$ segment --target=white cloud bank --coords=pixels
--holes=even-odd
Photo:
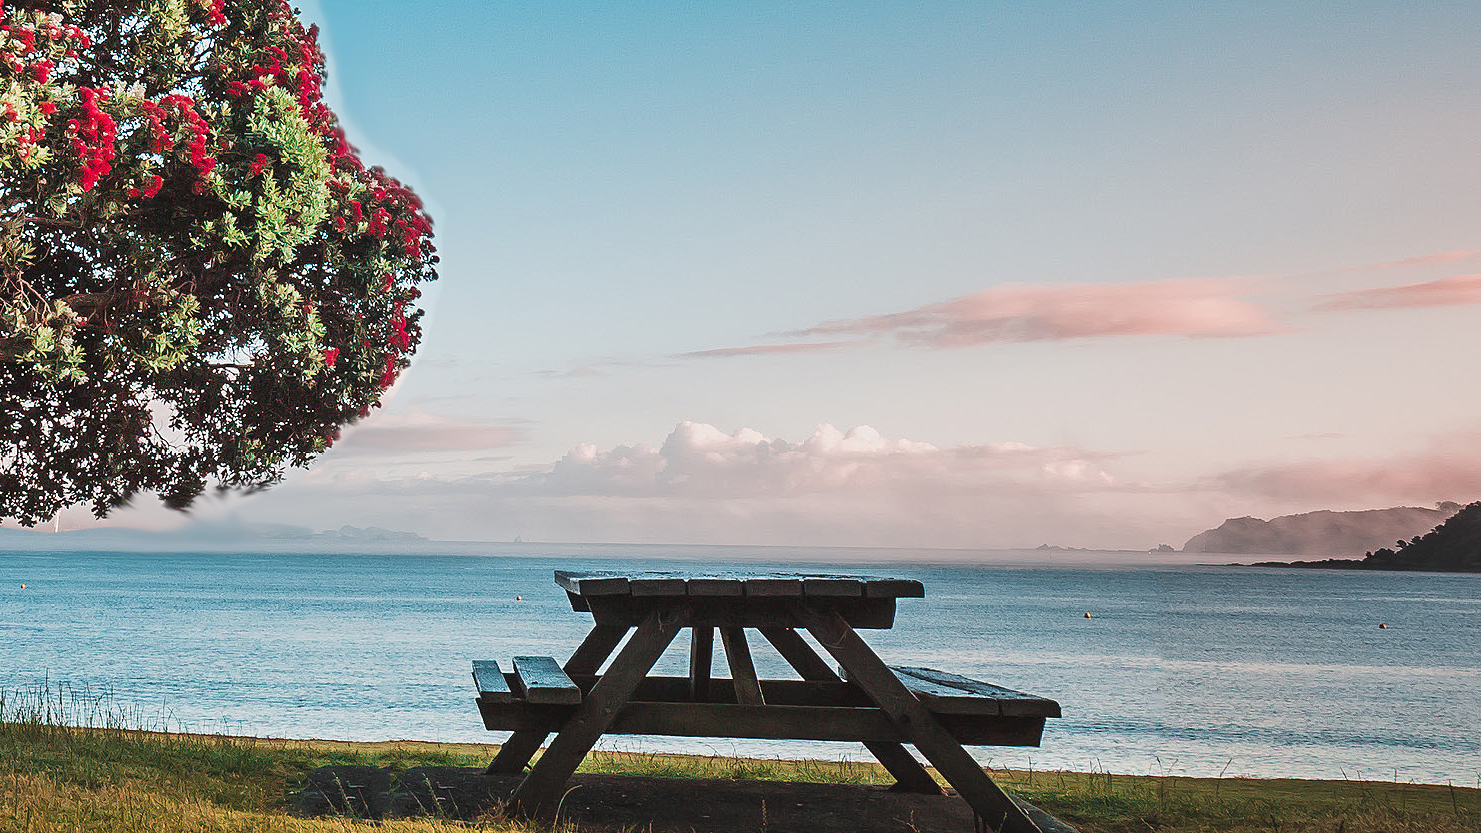
[[[313,526],[316,518],[363,525],[372,513],[378,526],[402,526],[432,537],[501,540],[520,535],[529,540],[883,546],[987,547],[1123,543],[1141,547],[1156,534],[1114,505],[1128,495],[1143,495],[1143,488],[1118,482],[1103,466],[1106,457],[1067,446],[1036,447],[1011,442],[943,448],[906,439],[888,439],[868,425],[844,430],[822,424],[807,438],[794,442],[745,428],[729,433],[704,423],[682,422],[658,445],[643,443],[605,448],[583,443],[549,466],[468,477],[445,477],[429,471],[411,478],[385,478],[361,468],[316,471],[251,501],[247,508],[252,517]]]
[[[409,455],[394,469],[353,456],[316,469],[264,494],[228,501],[245,519],[325,529],[347,524],[411,530],[432,538],[496,541],[522,536],[529,541],[984,548],[1032,547],[1042,543],[1078,547],[1143,549],[1162,542],[1176,545],[1231,516],[1267,517],[1319,509],[1365,509],[1481,498],[1481,429],[1434,437],[1427,446],[1386,456],[1254,461],[1233,469],[1153,484],[1114,474],[1131,461],[1066,445],[1034,446],[1011,442],[946,447],[884,436],[868,425],[843,431],[825,424],[797,442],[744,429],[729,433],[702,422],[681,422],[658,444],[640,443],[604,448],[582,443],[552,464],[465,476],[438,462],[447,447],[490,439],[456,433],[442,443],[395,443]]]
[[[603,450],[589,444],[580,445],[545,472],[527,475],[511,486],[543,495],[706,498],[713,499],[784,497],[835,492],[902,491],[948,480],[960,487],[979,481],[1014,479],[1024,485],[1064,482],[1109,484],[1114,481],[1081,451],[1065,447],[1037,448],[1011,443],[941,449],[926,443],[886,439],[870,426],[857,426],[845,432],[824,423],[808,439],[799,442],[767,437],[746,427],[730,435],[707,423],[681,422],[658,448],[643,443]]]

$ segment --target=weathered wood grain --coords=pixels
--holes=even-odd
[[[676,575],[650,574],[638,574],[628,578],[631,595],[636,597],[655,596],[682,596],[688,593],[687,582],[684,577]]]
[[[677,597],[663,598],[657,597],[645,598],[628,595],[604,595],[580,597],[597,623],[631,627],[636,625],[655,604],[677,603],[688,607],[692,613],[694,624],[701,626],[780,627],[800,627],[801,623],[790,612],[798,597],[688,596],[681,603]],[[812,604],[819,608],[837,612],[856,628],[879,629],[889,628],[894,624],[896,602],[894,598],[830,597],[816,599]]]
[[[863,597],[864,581],[859,577],[851,576],[805,575],[802,578],[805,597]]]
[[[758,575],[745,577],[743,580],[745,595],[749,597],[800,597],[803,592],[803,582],[799,577],[783,575]]]
[[[806,573],[759,573],[739,571],[639,571],[624,573],[613,571],[562,571],[555,571],[555,582],[573,596],[584,598],[599,596],[641,596],[754,597],[877,598],[920,597],[924,595],[923,585],[919,581],[890,577]],[[573,598],[572,605],[580,609],[581,601]]]
[[[838,741],[861,741],[867,744],[910,742],[912,737],[876,707],[793,706],[770,703],[761,706],[730,703],[665,702],[634,700],[621,707],[603,734],[633,734],[688,737],[720,737]],[[958,741],[968,745],[1037,746],[1043,723],[1043,718],[1009,718],[998,716],[940,715],[939,724]],[[478,701],[485,727],[490,730],[545,733],[561,730],[579,707],[528,704],[520,701],[500,704]]]
[[[924,598],[924,586],[920,581],[906,579],[879,577],[866,577],[864,596],[872,598]]]
[[[726,627],[719,630],[731,673],[737,702],[748,705],[764,705],[765,701],[755,669],[743,628],[737,627]]]
[[[706,701],[709,697],[711,686],[711,674],[713,658],[713,646],[714,628],[697,626],[691,628],[691,646],[688,685],[689,699],[696,701]]]
[[[688,596],[701,597],[739,597],[744,595],[744,582],[739,576],[724,574],[700,574],[690,576],[686,579]]]
[[[890,667],[908,687],[916,691],[926,691],[945,700],[959,699],[963,694],[973,698],[997,703],[1001,714],[1030,716],[1061,717],[1060,705],[1054,700],[1027,694],[959,675],[928,668],[896,666]]]
[[[517,656],[512,660],[519,694],[527,701],[534,704],[573,705],[581,702],[581,691],[551,656]]]
[[[554,570],[555,583],[568,592],[581,596],[630,595],[629,580],[625,575],[609,572],[578,572]]]
[[[513,698],[513,694],[508,685],[497,662],[490,660],[473,660],[472,665],[472,675],[480,697],[488,698],[492,702],[510,702]]]

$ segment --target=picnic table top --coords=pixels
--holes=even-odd
[[[607,596],[725,598],[743,597],[766,598],[888,599],[925,596],[923,585],[917,580],[880,576],[756,571],[573,571],[555,570],[555,583],[575,596],[588,597]]]

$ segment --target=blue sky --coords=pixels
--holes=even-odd
[[[439,538],[986,547],[1174,545],[1226,517],[1481,498],[1481,395],[1468,383],[1478,350],[1481,75],[1481,7],[1469,3],[1011,4],[528,4],[322,0],[302,6],[326,31],[331,97],[365,154],[415,186],[434,212],[442,275],[421,354],[392,401],[312,470],[265,494],[208,504],[200,512],[321,527],[376,523]],[[120,516],[118,523],[160,523],[143,508]]]

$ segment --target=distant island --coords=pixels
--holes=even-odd
[[[1409,541],[1397,540],[1395,549],[1383,548],[1367,552],[1363,559],[1328,559],[1317,561],[1261,562],[1252,566],[1307,568],[1445,572],[1481,572],[1481,502],[1474,502],[1464,507],[1427,534],[1412,537]]]
[[[1357,511],[1319,511],[1278,517],[1267,521],[1251,517],[1233,518],[1188,540],[1181,550],[1194,553],[1271,554],[1346,556],[1390,545],[1399,540],[1407,541],[1432,529],[1461,510],[1459,503],[1443,502],[1435,508],[1403,507]]]

